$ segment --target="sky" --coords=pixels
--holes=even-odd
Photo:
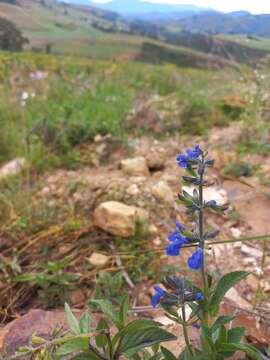
[[[191,4],[204,7],[210,7],[214,9],[226,12],[241,10],[246,10],[250,12],[255,14],[266,13],[270,13],[270,0],[187,0],[183,1],[179,0],[148,0],[146,1],[160,3],[183,4]],[[97,2],[108,2],[108,0],[91,0]]]

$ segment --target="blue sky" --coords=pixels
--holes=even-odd
[[[263,13],[270,13],[270,0],[188,0],[184,1],[178,0],[148,0],[146,1],[160,3],[183,4],[191,4],[205,7],[209,7],[226,12],[241,10],[247,10],[254,14]],[[108,2],[108,0],[91,0],[97,2]]]

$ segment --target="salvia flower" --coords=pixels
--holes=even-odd
[[[218,203],[214,200],[211,200],[205,203],[207,204],[205,205],[210,206],[216,206],[217,204]]]
[[[167,294],[167,292],[163,289],[160,287],[156,285],[155,284],[154,288],[156,292],[152,298],[151,303],[154,309],[155,308],[157,307],[157,306],[160,302]]]
[[[183,245],[188,243],[188,241],[186,237],[182,234],[182,231],[184,231],[184,227],[181,223],[177,222],[176,225],[176,230],[174,230],[170,235],[169,233],[168,239],[170,242],[170,243],[166,248],[166,252],[168,256],[178,256],[180,253],[181,248]]]
[[[182,153],[178,155],[176,160],[177,160],[178,165],[182,168],[187,168],[190,162],[197,160],[202,153],[202,150],[201,150],[199,145],[198,144],[194,146],[194,148],[187,149],[185,154]]]
[[[202,150],[201,150],[199,145],[197,144],[196,144],[193,149],[188,149],[186,152],[188,156],[189,159],[191,160],[195,160],[202,154]]]
[[[188,156],[184,155],[186,154],[181,154],[179,155],[178,155],[176,159],[179,166],[179,167],[183,168],[187,168],[188,167],[188,163],[189,161]]]
[[[202,268],[203,264],[203,257],[204,255],[203,250],[200,246],[192,255],[188,260],[188,264],[190,268],[190,269],[194,270],[198,270]]]

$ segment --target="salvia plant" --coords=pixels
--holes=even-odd
[[[186,346],[182,352],[176,356],[161,344],[167,341],[176,340],[176,336],[171,334],[161,327],[160,323],[147,319],[128,320],[129,302],[127,294],[112,302],[102,291],[97,298],[91,301],[91,308],[99,311],[100,322],[94,324],[91,312],[87,311],[78,320],[66,303],[66,310],[69,330],[65,332],[55,330],[53,338],[49,340],[33,335],[28,346],[19,349],[15,355],[4,359],[12,360],[23,358],[27,355],[36,360],[52,360],[62,359],[85,360],[116,360],[120,359],[143,360],[222,360],[233,356],[235,352],[240,351],[247,354],[248,358],[259,360],[266,360],[265,356],[253,347],[242,342],[246,330],[242,327],[232,327],[233,315],[219,316],[220,305],[227,291],[249,274],[243,271],[235,271],[215,279],[206,272],[206,249],[209,242],[219,234],[205,230],[204,222],[205,210],[209,209],[221,213],[226,210],[226,206],[220,206],[213,200],[205,201],[203,195],[204,188],[209,185],[209,181],[205,177],[207,169],[214,165],[214,161],[208,157],[208,153],[197,145],[177,157],[177,161],[180,167],[185,169],[187,173],[182,179],[194,188],[192,195],[184,191],[178,196],[177,202],[185,206],[188,214],[196,217],[197,226],[190,230],[184,227],[181,223],[177,222],[175,228],[168,237],[169,244],[166,248],[167,256],[179,256],[182,247],[187,246],[195,247],[195,250],[188,260],[188,266],[192,271],[199,272],[201,277],[201,287],[196,286],[188,279],[173,275],[166,277],[163,287],[154,285],[155,293],[152,299],[152,307],[161,306],[165,311],[166,316],[182,327]],[[200,333],[200,345],[191,343],[189,336],[189,327],[196,327]],[[109,284],[121,289],[120,274],[113,277],[106,277],[105,284]]]
[[[218,232],[207,232],[204,225],[205,210],[209,209],[221,213],[226,210],[226,206],[219,206],[215,200],[204,201],[204,188],[211,184],[206,177],[207,169],[214,165],[214,160],[208,157],[208,152],[201,149],[198,144],[193,148],[188,150],[177,157],[177,162],[180,168],[185,169],[186,173],[182,180],[194,189],[192,195],[185,191],[178,195],[177,203],[183,205],[186,209],[187,214],[192,215],[196,218],[196,225],[194,229],[187,229],[178,221],[175,228],[168,237],[169,244],[166,249],[167,256],[179,256],[183,246],[194,246],[195,250],[188,260],[188,266],[191,271],[200,272],[202,288],[197,287],[189,280],[176,276],[168,276],[164,283],[164,287],[154,286],[155,294],[152,299],[152,305],[155,309],[159,303],[166,312],[166,316],[182,326],[186,349],[177,357],[167,351],[164,355],[165,360],[174,360],[178,359],[185,360],[221,360],[231,357],[236,351],[243,351],[249,358],[258,359],[264,358],[253,346],[242,343],[245,331],[244,327],[232,327],[232,322],[235,317],[231,315],[219,316],[220,305],[227,291],[248,275],[245,271],[233,271],[215,280],[206,270],[206,249],[210,241],[217,236]],[[196,347],[191,344],[189,337],[189,329],[192,325],[200,331],[200,346]]]

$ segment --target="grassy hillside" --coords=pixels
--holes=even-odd
[[[182,68],[171,65],[155,65],[132,62],[119,63],[92,61],[86,58],[76,57],[59,57],[41,54],[24,53],[20,54],[0,54],[0,77],[1,81],[0,92],[0,125],[1,129],[0,140],[0,162],[19,156],[26,156],[35,168],[46,168],[52,166],[76,166],[91,155],[90,149],[80,154],[80,146],[92,140],[96,134],[112,134],[115,138],[123,139],[127,133],[157,130],[161,135],[179,132],[201,134],[214,125],[222,125],[238,118],[241,114],[250,89],[246,87],[246,82],[239,79],[249,75],[247,70],[242,74],[236,69],[216,71]],[[129,118],[128,114],[133,113],[137,103],[148,104],[140,119]],[[228,93],[242,99],[237,106],[224,99]],[[231,116],[236,106],[237,118]],[[227,104],[224,111],[223,104]],[[24,99],[26,92],[28,97]]]
[[[156,24],[154,28],[149,22],[134,22],[128,23],[115,13],[92,7],[78,6],[70,6],[51,0],[38,1],[32,0],[20,0],[17,6],[0,2],[0,12],[2,16],[14,22],[22,32],[29,40],[28,50],[68,55],[81,55],[96,59],[121,61],[122,60],[139,60],[148,62],[159,63],[169,62],[180,66],[211,67],[231,66],[236,62],[251,64],[255,64],[267,53],[260,49],[252,49],[244,44],[225,39],[215,39],[211,37],[192,35],[179,35],[179,28],[170,29],[166,26]],[[151,46],[156,49],[153,53],[149,52]]]

